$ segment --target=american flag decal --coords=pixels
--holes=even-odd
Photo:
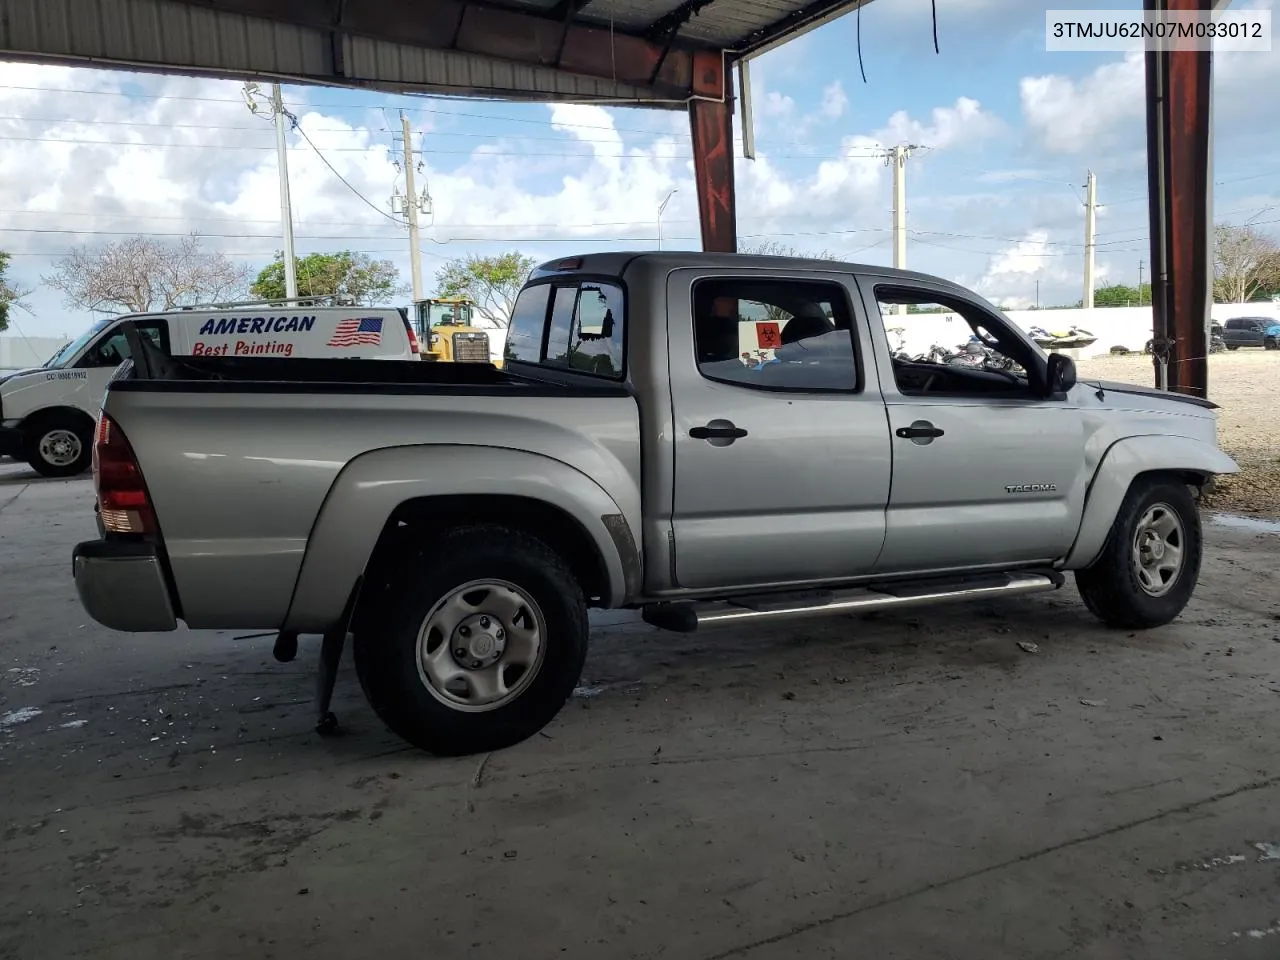
[[[381,345],[383,319],[379,317],[346,318],[339,322],[332,337],[327,345],[331,347],[346,347],[358,345]]]

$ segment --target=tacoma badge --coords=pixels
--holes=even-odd
[[[1037,483],[1035,484],[1027,484],[1005,485],[1005,491],[1011,494],[1022,493],[1047,492],[1054,492],[1057,488],[1055,483]]]

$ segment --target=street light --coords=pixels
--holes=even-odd
[[[662,225],[662,216],[673,195],[678,192],[678,188],[672,188],[659,205],[657,213],[658,247],[660,252],[663,248]]]

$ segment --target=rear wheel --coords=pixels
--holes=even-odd
[[[388,603],[354,630],[356,668],[366,696],[380,718],[398,735],[420,748],[439,755],[460,755],[504,748],[529,738],[548,724],[565,704],[580,676],[587,648],[588,624],[584,593],[563,559],[538,539],[498,526],[477,526],[454,531],[437,540],[380,604]]]
[[[1230,351],[1234,351],[1239,349],[1239,344],[1227,344],[1226,349]]]
[[[1264,341],[1263,345],[1265,350],[1275,350],[1280,348],[1280,345],[1274,337],[1267,337]]]
[[[1076,572],[1076,583],[1087,608],[1108,625],[1131,629],[1143,629],[1163,625],[1175,619],[1189,602],[1198,578],[1202,551],[1200,517],[1194,500],[1186,485],[1173,479],[1155,476],[1135,479],[1119,510],[1103,551],[1090,567]]]
[[[86,418],[77,418],[70,415],[55,414],[38,418],[24,429],[24,457],[33,469],[45,477],[70,477],[82,473],[90,467],[92,456],[92,423]]]

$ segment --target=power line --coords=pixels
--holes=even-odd
[[[314,143],[300,125],[296,116],[287,110],[283,112],[291,122],[293,129],[297,131],[329,170],[357,197],[368,206],[380,215],[398,226],[403,226],[401,221],[387,213],[367,198],[336,169]]]

